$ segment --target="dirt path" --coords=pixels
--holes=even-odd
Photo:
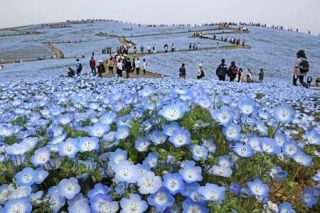
[[[55,59],[62,59],[64,58],[64,54],[61,50],[57,48],[49,42],[43,42],[42,44],[46,47],[51,51],[54,53]]]

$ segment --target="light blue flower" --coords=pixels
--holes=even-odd
[[[144,165],[148,165],[148,167],[153,168],[157,167],[159,155],[154,152],[150,152],[146,158],[144,159],[143,164]]]
[[[288,140],[286,135],[280,132],[277,132],[274,137],[274,139],[276,142],[278,146],[283,147],[283,146],[287,141]]]
[[[276,155],[280,153],[281,153],[281,147],[277,145],[277,144],[274,139],[270,138],[261,138],[263,137],[259,138],[262,150],[266,153],[270,155]]]
[[[122,161],[127,160],[127,155],[128,155],[127,151],[123,150],[118,148],[117,150],[111,153],[110,152],[109,160],[114,163],[117,164],[118,164]]]
[[[279,206],[279,213],[295,213],[295,210],[293,209],[291,204],[287,202],[283,202],[285,203],[281,203]]]
[[[88,197],[89,199],[93,199],[94,197],[95,196],[99,194],[107,195],[109,191],[109,187],[100,183],[96,183],[93,189],[91,189],[88,193]]]
[[[23,170],[19,172],[15,175],[16,183],[20,186],[30,186],[35,183],[36,179],[36,173],[32,168],[28,167],[29,168],[24,168]]]
[[[50,159],[50,155],[51,153],[49,148],[47,147],[43,147],[41,148],[40,148],[36,150],[35,149],[34,155],[30,158],[32,159],[30,159],[32,163],[35,166],[47,164]]]
[[[118,181],[123,181],[129,183],[133,183],[137,182],[138,178],[138,170],[136,166],[125,160],[123,162],[122,160],[119,164],[115,164],[113,167],[113,169],[115,173],[115,179]]]
[[[163,117],[168,121],[174,121],[178,120],[182,118],[186,112],[185,107],[183,103],[177,103],[173,104],[170,104],[162,107],[162,108],[158,113],[159,115]]]
[[[117,128],[116,135],[116,140],[123,140],[127,138],[130,134],[130,130],[128,126],[120,126]]]
[[[250,194],[257,197],[264,198],[262,199],[268,198],[269,194],[269,187],[268,185],[263,183],[260,179],[255,179],[252,181],[247,183],[249,190]]]
[[[172,206],[174,204],[175,200],[174,197],[165,189],[163,188],[154,194],[148,196],[147,200],[149,204],[150,205],[155,207],[158,212],[164,212],[167,208]]]
[[[282,149],[284,154],[285,154],[290,157],[292,157],[298,153],[301,152],[301,149],[295,141],[291,140],[292,141],[285,142]]]
[[[306,133],[307,139],[309,144],[318,145],[320,145],[320,131],[318,131],[314,129],[315,130],[312,130]]]
[[[123,197],[120,201],[120,205],[122,209],[120,212],[122,213],[137,212],[142,213],[146,211],[148,207],[148,205],[146,201],[142,200],[141,199],[140,195],[136,194],[131,194],[129,198],[127,198]]]
[[[30,202],[29,198],[21,198],[19,199],[12,199],[7,202],[4,206],[3,212],[6,213],[16,212],[23,213],[31,213],[32,211],[32,206]]]
[[[204,160],[206,160],[208,155],[208,149],[204,146],[196,145],[192,145],[191,147],[190,145],[190,150],[192,154],[192,158],[197,161]]]
[[[319,198],[319,191],[316,189],[311,188],[308,188],[304,189],[302,196],[302,200],[305,205],[309,208],[312,208],[316,203],[317,205],[317,202]]]
[[[83,152],[96,151],[99,149],[99,139],[95,137],[80,137],[82,138],[78,138],[78,147],[80,152],[83,153]]]
[[[139,152],[144,152],[148,151],[149,146],[151,145],[150,141],[149,141],[146,139],[141,137],[139,138],[135,141],[135,149]]]
[[[148,133],[148,137],[147,135],[148,139],[154,143],[154,145],[160,145],[166,142],[167,138],[167,134],[166,136],[163,132],[156,130],[152,131],[149,135]]]
[[[290,123],[293,119],[295,115],[295,112],[289,104],[282,104],[278,106],[277,106],[274,111],[274,118],[278,121],[284,124],[286,124]]]
[[[255,100],[251,99],[253,98],[248,97],[244,97],[240,99],[238,105],[239,108],[242,113],[247,116],[256,112],[256,105]]]
[[[203,179],[202,175],[202,171],[201,167],[188,164],[187,165],[183,165],[185,166],[179,170],[179,173],[185,182],[189,184],[190,183],[198,181],[201,181]]]
[[[183,202],[182,206],[183,210],[182,213],[188,213],[192,212],[201,213],[209,213],[209,210],[205,207],[196,202],[193,201],[189,199],[187,199]]]
[[[137,183],[137,184],[139,188],[139,192],[142,194],[153,194],[157,192],[160,188],[162,186],[162,182],[161,177],[157,176],[152,172],[150,171],[151,172],[146,172],[142,177],[138,178]]]
[[[231,177],[233,172],[231,168],[232,167],[228,167],[213,165],[215,166],[213,166],[209,169],[208,173],[212,175],[224,177]]]
[[[225,198],[225,188],[221,186],[215,185],[217,184],[206,183],[206,185],[205,186],[201,186],[198,191],[199,191],[200,194],[208,201],[220,202],[224,200]]]
[[[163,126],[163,133],[167,135],[167,136],[171,136],[178,130],[182,128],[175,122],[172,123],[168,124],[167,124]]]
[[[283,181],[284,181],[287,176],[288,173],[284,170],[280,169],[282,168],[278,166],[276,166],[272,168],[270,172],[270,175],[274,180],[282,182]]]
[[[79,150],[78,149],[78,141],[75,139],[68,138],[65,142],[63,142],[58,144],[59,151],[59,155],[62,156],[66,156],[71,159],[75,157]]]
[[[301,151],[302,152],[298,152],[292,157],[294,161],[295,161],[299,164],[304,166],[305,167],[310,167],[312,164],[312,157],[311,157],[303,152]]]
[[[61,180],[59,184],[58,184],[60,196],[64,197],[69,200],[74,198],[80,191],[81,188],[79,184],[77,179],[73,177],[66,179]]]
[[[175,195],[178,193],[182,192],[185,188],[185,184],[183,180],[183,179],[179,173],[168,173],[163,176],[163,186],[167,189],[168,189],[171,194]]]
[[[32,189],[31,186],[19,186],[18,188],[11,190],[11,192],[8,198],[11,199],[17,199],[30,196],[31,194]]]
[[[173,134],[169,137],[169,141],[177,148],[181,147],[190,143],[191,139],[191,136],[189,131],[181,128],[177,129],[176,129]]]
[[[35,170],[36,174],[36,178],[35,182],[36,184],[40,184],[49,176],[49,172],[43,169],[39,168]]]
[[[90,136],[95,137],[99,137],[97,138],[103,137],[103,135],[107,133],[110,129],[110,126],[106,124],[101,123],[97,123],[93,125],[94,126],[89,127],[88,132]]]
[[[316,174],[312,177],[312,181],[313,180],[317,182],[320,183],[320,169],[318,169]]]
[[[90,207],[91,205],[92,212],[97,213],[103,212],[107,210],[107,211],[111,213],[115,213],[119,210],[119,206],[117,202],[112,200],[112,197],[105,194],[103,194],[99,193],[100,194],[96,194],[94,197],[90,198]]]
[[[214,120],[215,119],[220,125],[227,126],[233,121],[235,114],[232,109],[226,106],[223,106],[219,109],[214,110],[211,114]]]
[[[201,140],[203,144],[208,150],[208,152],[214,154],[217,148],[212,139],[203,139]]]
[[[99,120],[102,123],[108,125],[110,125],[115,122],[116,118],[117,118],[117,114],[111,111],[110,111],[106,113],[101,116]]]
[[[232,123],[227,126],[223,128],[223,133],[228,141],[239,141],[241,138],[241,127],[238,125]]]
[[[233,148],[233,151],[238,155],[241,157],[249,158],[254,156],[253,150],[251,146],[248,144],[236,143]]]
[[[231,167],[235,164],[234,163],[228,156],[222,156],[218,157],[218,165],[222,167]]]

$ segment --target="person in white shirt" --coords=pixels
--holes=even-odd
[[[148,51],[148,54],[151,54],[151,45],[149,43],[147,47]]]
[[[139,75],[141,64],[141,62],[139,58],[138,57],[135,63],[137,76],[138,75]]]
[[[202,64],[199,64],[199,68],[197,72],[197,79],[201,79],[205,76],[203,66]]]

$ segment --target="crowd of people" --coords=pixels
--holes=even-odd
[[[246,45],[245,40],[238,39],[234,38],[224,37],[220,36],[222,37],[218,38],[217,35],[210,36],[209,34],[206,34],[202,32],[194,32],[193,35],[193,37],[195,37],[203,39],[207,39],[216,40],[224,42],[226,42],[236,45],[240,46],[240,44],[243,48]]]

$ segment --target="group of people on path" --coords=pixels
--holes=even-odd
[[[248,83],[253,82],[253,74],[251,70],[249,68],[247,71],[243,71],[243,69],[237,67],[235,62],[233,61],[232,61],[230,66],[228,67],[225,62],[225,59],[221,59],[221,64],[217,67],[216,72],[217,78],[221,81],[225,81],[227,76],[229,77],[230,81],[244,82]],[[204,69],[202,64],[199,64],[199,67],[197,71],[197,79],[201,79],[206,76],[205,75]],[[181,78],[185,79],[186,77],[186,67],[183,63],[179,69],[179,78]],[[264,76],[264,71],[265,70],[261,69],[259,75],[259,82],[263,82]]]

